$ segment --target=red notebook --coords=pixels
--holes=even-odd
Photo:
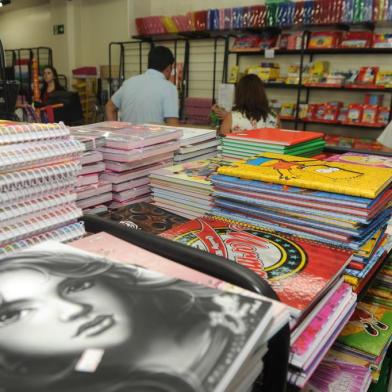
[[[165,232],[161,236],[232,260],[249,268],[261,277],[268,280],[282,302],[290,306],[294,317],[300,317],[302,313],[309,309],[325,293],[341,274],[353,255],[349,252],[296,238],[284,236],[273,232],[260,229],[251,228],[210,218],[199,218],[177,226]]]
[[[282,129],[265,128],[261,129],[246,130],[233,134],[227,136],[228,139],[232,139],[264,143],[281,145],[286,146],[290,146],[320,138],[323,138],[324,134],[319,132],[299,131]]]

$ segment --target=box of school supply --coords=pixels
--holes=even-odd
[[[380,70],[377,75],[376,79],[376,83],[378,86],[382,86],[386,88],[391,88],[392,86],[392,70]]]
[[[312,32],[311,35],[308,46],[309,49],[322,49],[335,48],[339,46],[341,38],[341,33],[339,32]]]
[[[362,122],[364,123],[373,124],[377,123],[378,118],[378,114],[379,106],[375,105],[369,105],[365,104],[364,106],[363,104]]]
[[[373,47],[376,48],[392,48],[392,33],[376,33],[378,34],[374,34],[373,43]]]
[[[343,48],[366,48],[371,47],[373,38],[373,36],[372,32],[364,31],[349,31],[351,32],[346,32],[343,37],[340,46]]]

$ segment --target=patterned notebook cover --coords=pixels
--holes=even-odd
[[[4,392],[33,390],[38,391],[152,391],[182,392],[211,391],[221,392],[229,390],[239,376],[243,377],[242,366],[247,364],[254,372],[253,353],[259,353],[260,343],[265,335],[272,317],[272,303],[195,284],[130,264],[121,263],[56,242],[47,243],[3,259],[1,263],[1,297],[7,299],[8,310],[2,310],[2,338],[0,344],[3,365],[8,370],[1,375],[1,387]],[[144,251],[139,257],[149,257],[149,253]]]
[[[336,277],[340,275],[351,257],[351,253],[341,250],[331,248],[303,240],[291,238],[265,230],[249,228],[236,224],[232,224],[209,218],[200,218],[178,226],[162,234],[163,237],[227,258],[247,267],[263,278],[268,280],[282,301],[294,309],[294,315],[299,316],[301,312],[307,310],[330,286]]]
[[[230,165],[232,161],[215,158],[210,158],[212,159],[204,160],[194,161],[154,171],[151,175],[151,179],[158,179],[164,181],[180,184],[186,184],[190,186],[211,189],[211,183],[210,179],[211,175],[215,174],[218,168],[222,165]]]
[[[264,181],[279,184],[296,186],[305,188],[369,198],[376,198],[378,194],[384,190],[392,181],[392,169],[378,168],[342,163],[329,162],[300,157],[271,153],[263,153],[254,158],[240,162],[230,167],[220,167],[217,172],[220,174],[254,180]]]
[[[115,221],[127,227],[139,229],[155,234],[159,234],[171,228],[176,225],[187,222],[187,219],[167,211],[149,203],[143,202],[120,208],[114,211],[110,211],[100,215],[103,218]]]
[[[390,343],[392,335],[392,311],[377,305],[371,305],[360,301],[357,306],[356,310],[339,337],[338,342],[354,350],[358,350],[373,357],[377,357],[382,353],[386,346]]]
[[[351,152],[347,152],[347,153],[339,155],[335,155],[326,159],[326,161],[333,162],[340,162],[344,163],[357,164],[365,166],[379,167],[384,168],[392,168],[392,157],[390,157],[379,155],[372,155],[356,153]]]

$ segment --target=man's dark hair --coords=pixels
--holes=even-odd
[[[170,49],[164,46],[156,46],[150,50],[148,57],[148,68],[156,70],[161,72],[165,70],[168,66],[173,64],[175,60],[173,54]]]

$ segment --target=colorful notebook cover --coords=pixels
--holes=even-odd
[[[390,343],[392,334],[392,311],[381,306],[368,304],[360,301],[357,306],[356,310],[348,323],[342,332],[338,339],[339,343],[355,350],[368,354],[372,357],[377,357],[382,354],[386,346]]]
[[[298,315],[309,308],[329,287],[338,275],[339,276],[351,257],[351,253],[298,239],[291,238],[261,229],[247,228],[238,224],[229,224],[219,220],[207,218],[200,218],[176,227],[162,234],[163,237],[227,258],[249,268],[263,278],[268,280],[282,301],[295,309],[294,314]]]
[[[185,223],[187,219],[160,208],[152,204],[142,202],[128,206],[99,215],[103,218],[115,221],[125,226],[132,228],[137,228],[151,233],[158,234],[167,230],[178,224]]]
[[[1,295],[15,308],[2,315],[2,332],[1,349],[3,362],[14,362],[0,378],[3,391],[19,390],[52,391],[143,391],[164,390],[172,392],[196,391],[200,390],[221,392],[229,390],[241,374],[243,364],[251,364],[252,354],[259,351],[260,344],[272,319],[272,303],[195,284],[130,264],[121,263],[56,242],[48,242],[1,261]],[[143,257],[150,257],[147,251]]]
[[[333,192],[362,197],[370,198],[374,198],[392,182],[392,169],[366,167],[366,166],[315,160],[310,158],[306,158],[272,153],[263,153],[251,159],[234,164],[232,167],[220,167],[217,173],[246,179],[263,181],[312,189],[328,192]]]
[[[256,129],[243,131],[233,134],[227,136],[228,139],[239,140],[254,141],[264,143],[275,144],[287,146],[291,146],[297,144],[302,143],[313,140],[318,138],[322,138],[324,134],[319,132],[301,131],[290,130],[282,129],[278,129],[266,128],[264,129]]]
[[[213,159],[195,161],[169,167],[159,170],[154,171],[151,175],[151,179],[158,179],[164,181],[180,184],[186,184],[190,186],[207,189],[211,189],[210,176],[216,173],[216,170],[222,165],[227,165],[231,164],[231,161],[219,159],[220,158],[211,158]]]
[[[104,122],[77,127],[74,129],[87,132],[98,132],[98,134],[104,134],[106,140],[105,144],[106,146],[120,149],[127,150],[148,146],[159,143],[163,143],[170,140],[179,139],[181,136],[181,130],[173,128],[164,128],[158,125],[153,125],[149,126],[143,125],[137,125],[125,122],[111,121]]]
[[[392,157],[390,157],[379,155],[372,155],[348,152],[340,155],[335,155],[326,159],[326,161],[333,162],[338,162],[356,164],[367,166],[386,168],[392,168]]]
[[[366,367],[343,362],[324,359],[319,366],[302,392],[332,392],[336,391],[343,392],[366,392],[370,386],[371,380],[371,371]]]

